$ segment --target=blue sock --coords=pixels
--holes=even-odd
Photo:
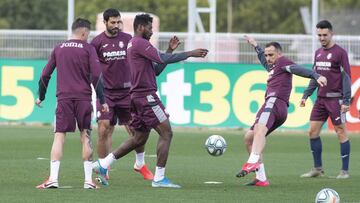
[[[314,166],[315,168],[322,167],[322,160],[321,156],[322,152],[322,143],[320,137],[314,139],[310,139],[310,145],[314,161]]]
[[[349,167],[349,163],[350,149],[350,142],[349,140],[343,143],[340,143],[340,147],[342,162],[342,170],[346,170],[347,171]]]

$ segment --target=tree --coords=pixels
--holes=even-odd
[[[50,1],[46,0],[0,0],[0,28],[15,29],[66,29],[67,11],[67,1],[63,0],[54,0]]]

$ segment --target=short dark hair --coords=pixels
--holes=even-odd
[[[116,17],[120,16],[120,12],[116,9],[110,8],[106,10],[105,10],[103,14],[103,19],[106,21],[108,21],[110,17]]]
[[[276,42],[270,42],[265,45],[266,48],[271,46],[275,47],[276,50],[281,51],[282,51],[282,47],[281,47],[280,43]]]
[[[72,27],[72,31],[74,31],[79,28],[88,28],[90,31],[91,27],[91,24],[89,20],[81,18],[78,18],[73,22]]]
[[[144,25],[144,26],[148,24],[153,22],[153,18],[148,14],[139,14],[138,16],[137,14],[134,20],[133,25],[134,31],[136,31],[136,29],[137,29],[139,25]]]
[[[316,26],[316,28],[321,29],[329,29],[331,32],[333,29],[332,24],[327,20],[322,20],[318,22]]]

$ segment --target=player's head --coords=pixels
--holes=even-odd
[[[277,42],[270,42],[265,45],[265,57],[267,62],[270,66],[274,64],[278,58],[282,56],[282,49],[281,45]]]
[[[153,33],[152,30],[152,24],[153,18],[148,14],[138,14],[140,15],[136,15],[133,25],[134,31],[136,36],[140,36],[148,40],[150,39]]]
[[[90,32],[91,26],[91,22],[86,19],[80,18],[78,18],[73,22],[72,27],[72,31],[73,35],[82,40],[86,41],[88,38]]]
[[[331,23],[327,20],[323,20],[319,22],[318,22],[316,26],[317,30],[317,34],[319,41],[320,42],[322,47],[326,48],[330,48],[331,47],[333,42],[332,43],[333,29]]]
[[[115,36],[121,30],[120,28],[122,24],[120,12],[116,9],[111,8],[106,10],[105,10],[103,14],[104,23],[106,27],[106,33],[111,36]]]

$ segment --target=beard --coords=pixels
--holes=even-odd
[[[112,35],[116,35],[119,31],[119,29],[118,28],[108,29],[107,27],[107,32],[111,34]]]

